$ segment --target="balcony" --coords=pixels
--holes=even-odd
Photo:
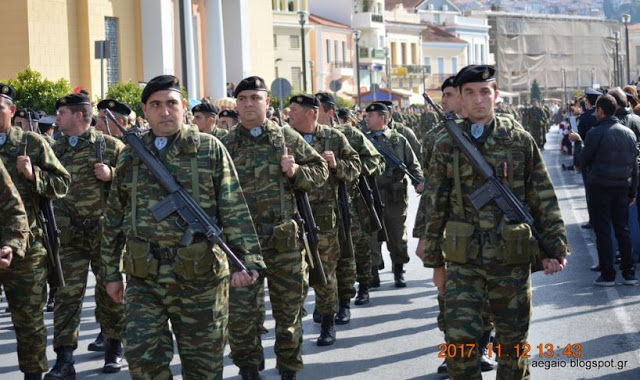
[[[353,62],[349,61],[335,61],[330,64],[331,66],[331,73],[333,77],[338,77],[347,76],[352,77],[354,73],[353,66],[354,66]]]
[[[352,28],[361,30],[372,29],[384,29],[384,19],[383,15],[369,12],[359,13],[353,14],[352,23]]]

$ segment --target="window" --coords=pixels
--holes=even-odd
[[[301,68],[299,67],[292,67],[291,70],[291,80],[292,86],[295,91],[300,91],[302,90],[301,81]]]
[[[290,48],[296,49],[300,48],[300,37],[296,35],[290,35]]]
[[[425,57],[423,58],[424,66],[431,66],[431,58],[429,57]]]
[[[406,43],[402,42],[400,46],[401,48],[401,63],[404,67],[407,63],[406,61],[407,53],[407,48]]]
[[[457,73],[458,71],[458,61],[457,57],[451,57],[451,73]]]
[[[445,70],[444,69],[444,59],[443,57],[439,57],[437,58],[438,70],[438,74],[444,74]]]
[[[120,80],[119,52],[118,19],[113,17],[105,17],[105,35],[110,51],[110,58],[106,59],[107,73],[107,84],[117,84]]]
[[[288,0],[288,11],[293,12],[294,10],[294,1],[292,0]]]
[[[278,47],[278,43],[277,36],[275,33],[273,36],[273,42],[274,48],[277,48]]]
[[[481,58],[481,62],[479,63],[484,64],[486,62],[485,55],[485,49],[483,44],[481,44],[480,46]]]
[[[379,41],[378,48],[382,48],[386,45],[385,44],[384,36],[380,35],[382,36],[379,36]]]
[[[348,61],[347,57],[346,42],[344,41],[342,41],[342,60],[343,62],[347,62]]]
[[[339,53],[339,47],[337,39],[335,42],[334,40],[334,60],[337,64],[338,61]]]
[[[326,63],[330,63],[331,61],[331,50],[330,41],[328,38],[326,41]]]

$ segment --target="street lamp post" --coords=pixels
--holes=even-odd
[[[314,86],[314,64],[312,60],[311,60],[307,63],[309,63],[310,74],[311,84],[311,93],[315,93]]]
[[[299,16],[299,22],[301,26],[301,38],[302,60],[302,64],[303,86],[303,90],[306,94],[307,90],[306,71],[306,59],[305,38],[304,27],[306,20],[307,12],[302,10],[297,12]]]
[[[626,52],[626,82],[624,83],[631,83],[630,72],[630,50],[629,35],[629,31],[628,26],[630,22],[630,15],[628,14],[623,14],[622,17],[622,21],[625,26],[625,30]]]
[[[360,72],[359,49],[359,44],[361,33],[358,29],[354,31],[354,36],[356,48],[355,55],[356,61],[356,76],[357,98],[357,103],[356,103],[359,109],[361,106],[361,102],[360,79]]]
[[[562,73],[563,91],[563,104],[567,105],[567,90],[566,73],[566,69],[564,68],[562,68]]]
[[[615,31],[617,32],[614,32],[615,52],[614,67],[614,86],[618,86],[620,82],[619,81],[620,74],[619,65],[619,32]]]

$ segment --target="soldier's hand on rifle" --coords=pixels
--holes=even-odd
[[[0,268],[5,269],[9,267],[11,263],[12,259],[13,252],[12,248],[8,246],[4,246],[0,251]]]
[[[288,148],[284,147],[284,153],[281,159],[281,166],[282,170],[288,178],[293,178],[299,166],[295,162],[294,156],[288,154]]]
[[[30,162],[30,157],[26,155],[22,155],[17,157],[16,166],[18,171],[23,174],[25,178],[29,181],[34,182],[35,178],[31,161]]]
[[[544,273],[548,275],[551,274],[561,271],[567,266],[567,261],[564,257],[560,259],[552,259],[546,258],[542,260],[544,271]]]
[[[257,280],[259,275],[256,270],[250,270],[250,275],[243,271],[234,272],[231,277],[231,287],[239,288],[240,287],[245,287],[254,284]]]
[[[110,167],[109,166],[102,163],[95,163],[94,166],[94,173],[97,179],[101,181],[108,182],[112,180],[112,172]]]
[[[424,190],[425,186],[424,182],[419,184],[415,187],[415,191],[419,194],[421,194]]]
[[[337,167],[337,164],[334,153],[333,151],[325,151],[320,155],[328,162],[329,168],[334,169]]]
[[[115,281],[111,282],[108,282],[105,287],[108,294],[112,299],[114,302],[119,303],[123,303],[124,283],[121,281]]]

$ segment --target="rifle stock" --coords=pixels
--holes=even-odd
[[[48,277],[51,288],[61,288],[65,286],[65,281],[60,260],[59,252],[60,240],[60,231],[57,226],[55,219],[52,201],[44,197],[40,197],[40,207],[36,216],[37,222],[43,232],[43,241],[47,256],[49,272]]]
[[[318,233],[319,230],[316,224],[309,201],[307,193],[297,190],[294,191],[301,224],[301,231],[305,234],[307,239],[311,257],[309,282],[311,286],[316,285],[326,285],[327,281],[318,249],[319,238]]]
[[[349,206],[349,197],[345,181],[339,181],[338,196],[338,209],[341,221],[339,224],[339,232],[341,240],[345,242],[346,247],[341,247],[341,257],[346,258],[354,257],[354,250],[351,231],[352,221],[352,217]]]

